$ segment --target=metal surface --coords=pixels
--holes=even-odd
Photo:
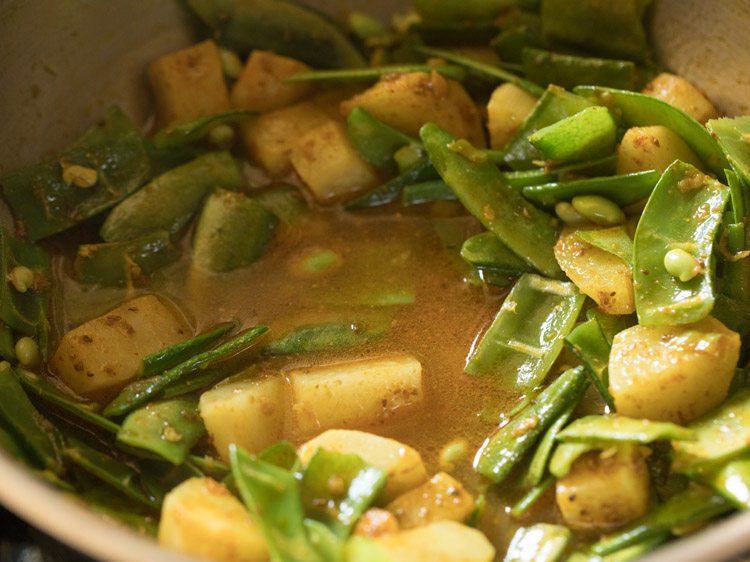
[[[0,0],[0,172],[40,158],[65,144],[79,130],[112,103],[120,104],[139,124],[147,123],[149,100],[144,78],[145,63],[153,57],[189,43],[193,37],[186,19],[177,2],[162,0]],[[750,89],[750,0],[658,0],[652,12],[651,25],[658,55],[664,63],[697,83],[720,108],[730,114],[749,112]],[[43,530],[94,557],[119,562],[156,560],[180,562],[189,559],[169,552],[119,526],[105,522],[82,505],[45,486],[0,453],[0,502]],[[724,560],[750,547],[750,514],[735,516],[687,539],[683,539],[647,558],[651,562]],[[351,0],[348,6],[386,13],[405,3],[394,1]],[[339,0],[320,0],[315,4],[334,14],[342,14],[346,2]]]

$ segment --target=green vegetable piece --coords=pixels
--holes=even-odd
[[[0,425],[14,438],[16,442],[34,461],[35,467],[49,470],[56,474],[62,474],[62,464],[60,454],[60,448],[62,437],[54,426],[34,408],[20,384],[14,370],[9,367],[0,371]]]
[[[630,91],[592,86],[579,86],[574,89],[575,93],[615,110],[621,117],[622,123],[628,127],[661,125],[670,129],[682,138],[700,158],[710,171],[722,178],[724,169],[728,167],[728,163],[717,142],[703,125],[673,105],[648,95]]]
[[[376,499],[385,485],[386,475],[382,470],[368,465],[359,456],[328,451],[324,449],[318,449],[307,465],[300,483],[302,502],[307,514],[324,523],[341,539],[345,539],[351,532],[358,519]],[[338,489],[332,488],[332,481],[336,481]]]
[[[161,230],[141,236],[132,240],[108,243],[86,244],[80,246],[73,266],[75,279],[82,283],[96,283],[106,286],[114,286],[131,285],[143,275],[150,275],[162,267],[177,260],[179,256],[179,250],[172,242],[168,232]]]
[[[348,21],[350,27],[354,33],[359,39],[363,40],[388,37],[389,33],[388,27],[378,19],[362,12],[354,11],[349,14]]]
[[[316,249],[302,260],[302,267],[307,273],[320,274],[325,272],[341,264],[342,260],[341,256],[332,250],[328,249]]]
[[[456,196],[452,189],[443,180],[434,180],[432,181],[419,183],[405,186],[402,191],[401,196],[402,205],[407,206],[434,202],[437,201],[448,201],[455,200]]]
[[[540,485],[545,478],[549,461],[556,444],[556,440],[559,433],[567,423],[576,405],[571,405],[568,409],[563,412],[552,424],[541,439],[536,449],[529,465],[528,471],[524,480],[525,485],[533,488]]]
[[[734,170],[747,186],[750,186],[750,116],[741,116],[732,119],[728,118],[714,119],[708,121],[706,125],[709,132],[716,138],[728,161]]]
[[[695,441],[682,441],[673,443],[674,451],[673,470],[684,473],[691,474],[705,465],[716,465],[731,457],[737,456],[750,450],[750,390],[743,390],[732,396],[716,409],[688,425],[695,435]]]
[[[669,537],[669,531],[659,534],[655,534],[652,538],[617,551],[605,556],[600,556],[586,552],[577,551],[567,558],[566,562],[628,562],[639,559],[655,549],[666,541]]]
[[[652,170],[622,175],[580,179],[530,185],[523,188],[523,195],[532,201],[545,206],[552,206],[561,201],[568,201],[577,196],[586,195],[597,195],[608,199],[621,206],[627,206],[649,197],[661,176],[658,172]]]
[[[385,327],[381,325],[370,326],[366,324],[355,322],[331,322],[329,323],[299,326],[265,346],[263,352],[268,355],[277,355],[294,354],[324,350],[350,348],[367,343],[382,337],[385,332]]]
[[[552,218],[523,199],[521,195],[507,184],[496,166],[489,162],[476,163],[451,150],[449,146],[455,139],[452,135],[431,122],[422,127],[420,134],[431,161],[442,178],[454,191],[461,202],[486,228],[494,233],[512,251],[541,273],[550,277],[560,277],[561,272],[553,253],[553,247],[557,238],[557,230]]]
[[[286,470],[295,471],[299,464],[299,460],[296,447],[291,443],[287,441],[280,441],[268,447],[258,454],[258,459],[266,462]]]
[[[634,314],[626,316],[622,315],[612,315],[605,313],[598,309],[594,308],[590,308],[587,312],[587,320],[595,319],[598,323],[607,342],[611,346],[615,335],[620,332],[637,323]]]
[[[672,497],[665,502],[651,509],[647,514],[623,528],[592,545],[591,552],[600,555],[607,555],[642,542],[666,535],[673,529],[696,524],[707,521],[732,509],[731,505],[720,496],[715,494],[705,487],[693,484],[690,488]]]
[[[712,488],[738,509],[746,510],[750,508],[750,457],[746,454],[737,459],[730,460],[724,464],[716,467],[710,467],[700,473],[700,480]]]
[[[199,469],[202,473],[210,476],[217,480],[221,480],[226,477],[227,477],[230,472],[230,467],[219,460],[213,457],[207,455],[201,456],[193,455],[189,455],[187,462]]]
[[[216,126],[238,123],[255,115],[253,112],[236,110],[223,113],[206,116],[193,120],[180,122],[170,125],[166,128],[159,131],[152,137],[152,143],[156,149],[162,149],[171,148],[204,140]]]
[[[555,562],[560,559],[572,538],[572,532],[567,528],[562,526],[543,523],[539,523],[528,527],[519,528],[514,534],[503,562]]]
[[[589,451],[605,449],[614,447],[612,443],[602,443],[594,441],[586,442],[571,442],[561,443],[556,447],[549,464],[549,472],[556,478],[564,478],[570,471],[574,462],[580,457]]]
[[[549,476],[537,485],[533,487],[514,505],[510,508],[510,514],[514,517],[522,517],[545,493],[555,482],[554,477]]]
[[[346,210],[353,210],[379,206],[389,204],[396,200],[404,187],[413,184],[439,179],[439,175],[428,158],[420,158],[395,178],[367,193],[353,200],[346,205]]]
[[[0,425],[0,449],[11,457],[30,465],[34,463],[34,460],[30,458],[27,454],[16,441],[14,437]]]
[[[304,198],[298,189],[291,185],[282,184],[268,189],[254,196],[254,199],[269,211],[276,215],[279,220],[286,224],[292,224],[308,213],[309,208]]]
[[[580,195],[575,197],[571,200],[571,204],[574,210],[591,222],[603,226],[612,226],[622,224],[625,220],[625,216],[621,209],[615,204],[607,199],[597,195]]]
[[[225,366],[220,366],[215,368],[206,370],[195,374],[188,378],[179,380],[167,386],[159,397],[164,400],[168,400],[189,394],[212,387],[234,374],[231,369]]]
[[[117,435],[117,442],[155,454],[176,466],[182,464],[190,451],[205,433],[205,428],[198,412],[197,398],[179,398],[168,401],[153,403],[133,412],[126,417]]]
[[[13,238],[5,228],[0,227],[0,280],[0,318],[2,322],[15,331],[26,336],[37,337],[44,356],[46,357],[46,341],[48,329],[47,312],[49,301],[49,285],[51,278],[49,258],[46,252],[35,244]],[[32,270],[34,279],[33,286],[20,293],[10,280],[12,271],[18,267],[24,267]]]
[[[724,208],[729,196],[729,189],[717,181],[703,174],[691,165],[676,161],[664,172],[644,210],[635,234],[634,271],[635,301],[639,322],[644,325],[684,324],[698,321],[711,313],[715,298],[712,276],[713,264],[713,241],[722,221]],[[665,269],[664,257],[671,249],[682,249],[694,256],[703,267],[700,273],[687,282],[680,281]],[[674,217],[667,229],[664,225],[664,216]]]
[[[632,267],[633,263],[634,244],[628,235],[626,229],[620,225],[612,228],[589,230],[579,230],[575,233],[581,240],[610,253],[618,257]]]
[[[397,150],[405,146],[419,142],[379,120],[360,107],[356,107],[349,114],[347,118],[347,128],[350,141],[363,158],[378,168],[387,168],[395,166],[394,155]]]
[[[359,535],[354,535],[344,544],[344,559],[348,562],[392,562],[391,558],[384,548],[379,542],[371,538]]]
[[[432,57],[437,57],[446,61],[452,63],[462,66],[476,74],[493,82],[509,82],[514,84],[535,96],[540,96],[544,93],[544,89],[536,84],[528,80],[499,67],[476,60],[462,55],[452,51],[422,46],[417,46],[416,49],[421,54]]]
[[[13,332],[10,327],[0,321],[0,357],[6,360],[11,361],[15,359],[15,348]]]
[[[649,2],[642,0],[622,0],[612,5],[595,0],[585,0],[574,2],[563,0],[543,0],[541,7],[542,30],[545,41],[579,47],[612,56],[646,62],[650,55],[646,32],[643,23],[645,9]]]
[[[267,50],[303,61],[315,68],[345,68],[366,66],[362,55],[333,20],[306,6],[287,0],[188,0],[187,4],[212,30],[219,43],[245,56],[253,49]]]
[[[230,455],[232,474],[242,499],[264,534],[272,559],[285,562],[325,562],[325,558],[316,549],[307,534],[304,523],[304,514],[299,484],[293,473],[269,463],[253,457],[243,450],[230,444]]]
[[[251,264],[259,258],[273,235],[277,222],[277,217],[255,200],[241,193],[216,188],[207,198],[196,224],[192,244],[192,259],[196,266],[217,273],[231,271]]]
[[[208,191],[215,186],[238,191],[244,184],[244,179],[235,160],[227,152],[212,152],[199,157],[188,163],[173,169],[155,178],[143,188],[117,205],[108,215],[100,231],[102,238],[108,242],[131,240],[157,230],[165,230],[171,233],[177,232],[188,223]]]
[[[236,322],[224,322],[215,327],[196,336],[164,348],[146,356],[142,360],[139,375],[144,378],[171,368],[210,347],[228,333],[234,330],[237,326]]]
[[[637,76],[635,63],[629,61],[577,56],[552,52],[535,48],[524,48],[521,57],[523,72],[526,78],[540,85],[545,87],[549,84],[555,84],[564,88],[569,89],[579,85],[595,85],[628,90],[637,89]]]
[[[522,8],[528,10],[534,10],[539,6],[540,0],[415,0],[413,4],[415,9],[425,21],[430,22],[448,23],[460,20],[487,22],[491,22],[503,12],[512,8]]]
[[[669,422],[659,422],[643,419],[634,419],[619,415],[591,415],[577,419],[558,434],[557,439],[562,442],[599,442],[603,441],[630,442],[645,444],[660,440],[689,441],[694,438],[694,431]]]
[[[505,388],[523,391],[530,390],[541,383],[562,350],[564,339],[572,329],[582,308],[585,299],[572,283],[550,280],[531,274],[523,274],[506,298],[500,310],[468,360],[465,369],[467,373],[479,376],[494,376]]]
[[[297,73],[285,78],[284,83],[309,82],[374,82],[384,76],[396,74],[422,72],[426,73],[437,72],[447,78],[462,82],[466,76],[466,72],[461,66],[444,64],[406,64],[404,65],[386,65],[374,67],[333,70],[317,70]]]
[[[527,170],[533,168],[536,162],[544,159],[543,154],[528,141],[529,137],[537,131],[560,121],[594,105],[592,102],[580,96],[568,92],[557,86],[551,85],[543,94],[535,107],[503,149],[504,161],[515,170]]]
[[[613,153],[616,140],[616,124],[608,109],[600,106],[586,108],[577,113],[536,131],[528,137],[528,141],[535,147],[541,151],[548,160],[565,163],[580,162],[586,160],[600,158]]]
[[[477,268],[495,273],[509,274],[515,276],[519,274],[531,272],[529,265],[510,250],[493,232],[484,232],[466,239],[461,247],[460,254],[465,261]]]
[[[150,508],[159,508],[163,497],[150,494],[145,490],[141,480],[141,474],[133,467],[120,461],[114,457],[93,448],[83,442],[69,437],[67,445],[63,452],[66,459],[116,490]]]
[[[504,29],[500,34],[491,41],[491,45],[502,61],[506,61],[512,63],[521,64],[522,60],[523,54],[527,48],[542,48],[543,44],[539,33],[529,25],[523,24]],[[525,71],[526,77],[535,82],[540,82],[532,77]],[[556,82],[552,80],[548,82]]]
[[[7,174],[0,179],[5,197],[26,236],[32,240],[37,240],[67,229],[84,220],[110,207],[142,185],[149,178],[150,166],[144,143],[129,119],[120,109],[115,107],[108,111],[101,122],[93,126],[60,154],[55,161],[32,165]],[[63,181],[64,167],[76,166],[95,172],[95,184],[85,188]]]
[[[615,410],[614,401],[608,390],[608,369],[611,344],[606,338],[598,321],[594,318],[578,325],[565,339],[565,345],[582,363],[591,381],[611,411]]]
[[[477,471],[497,483],[503,481],[534,445],[551,424],[568,408],[579,401],[587,386],[587,379],[582,368],[578,367],[567,371],[562,374],[538,395],[535,401],[527,406],[508,423],[497,430],[489,439],[487,443],[480,451],[476,464]]]
[[[16,371],[19,381],[26,391],[64,410],[85,422],[111,433],[117,433],[119,426],[110,420],[96,413],[98,407],[97,403],[88,402],[63,391],[53,384],[45,377],[24,369],[20,369]]]
[[[103,411],[103,415],[107,417],[117,417],[128,413],[147,403],[158,396],[167,388],[189,375],[198,371],[204,370],[218,362],[247,349],[261,336],[269,330],[266,326],[258,326],[243,331],[224,343],[210,350],[197,354],[172,368],[160,375],[135,381],[124,388],[121,392]]]

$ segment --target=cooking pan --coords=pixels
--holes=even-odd
[[[159,54],[175,50],[196,39],[178,1],[164,0],[0,0],[0,172],[43,158],[70,140],[79,129],[113,103],[122,106],[141,126],[148,124],[150,103],[144,73],[147,62]],[[698,84],[718,108],[730,115],[750,113],[750,0],[655,0],[648,22],[659,61]],[[190,558],[162,549],[154,542],[100,518],[82,505],[41,483],[0,452],[0,502],[32,524],[82,552],[99,559],[117,562],[153,560],[184,561]],[[687,538],[672,543],[647,557],[649,562],[726,560],[750,549],[750,513],[735,515]],[[406,4],[398,1],[338,0],[309,2],[334,15],[342,15],[347,7],[386,14]],[[5,211],[1,220],[9,220]]]

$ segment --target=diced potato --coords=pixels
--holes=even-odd
[[[631,417],[680,423],[685,423],[700,417],[725,399],[739,358],[740,336],[712,317],[708,317],[696,323],[674,326],[634,326],[619,333],[614,337],[609,364],[609,389],[614,399],[618,413]]]
[[[312,93],[314,87],[311,82],[285,83],[284,79],[294,74],[311,70],[309,66],[294,59],[278,55],[272,52],[259,50],[254,50],[250,55],[240,75],[234,85],[231,92],[231,101],[233,106],[238,109],[261,112],[281,108],[298,101]]]
[[[155,99],[159,121],[164,125],[227,111],[230,106],[229,96],[222,72],[221,63],[218,49],[213,41],[207,40],[185,49],[158,58],[149,65],[148,74]]]
[[[683,77],[668,73],[662,73],[657,76],[644,88],[643,92],[675,106],[702,123],[719,116],[718,112],[713,105],[699,89]]]
[[[655,169],[661,173],[674,161],[678,159],[702,169],[701,161],[689,146],[673,131],[663,126],[650,126],[648,127],[634,127],[627,130],[617,150],[617,174],[624,174]]]
[[[400,531],[399,524],[396,518],[391,512],[384,509],[376,508],[370,508],[361,516],[356,525],[353,534],[372,538]]]
[[[164,500],[158,534],[158,540],[161,545],[196,557],[219,562],[266,562],[270,557],[263,534],[250,516],[244,505],[221,484],[209,478],[192,478],[182,483],[167,494]]]
[[[465,138],[478,147],[485,147],[485,138],[479,113],[471,98],[459,83],[444,77],[435,71],[431,73],[408,73],[385,77],[369,89],[342,103],[341,108],[345,115],[359,106],[379,119],[407,134],[417,137],[421,126],[427,122],[434,122],[459,138]]]
[[[229,445],[233,443],[251,452],[257,452],[279,440],[283,435],[284,411],[284,380],[278,376],[261,378],[250,378],[233,382],[229,381],[203,393],[200,398],[199,411],[214,446],[223,460],[229,461]]]
[[[429,481],[395,499],[386,508],[396,516],[401,529],[408,529],[443,520],[462,522],[467,518],[474,508],[474,498],[465,489],[461,483],[445,472],[440,472],[432,477]]]
[[[391,419],[406,412],[423,399],[421,363],[411,355],[402,354],[292,370],[288,372],[291,390],[292,418],[287,426],[297,436],[304,437],[316,434],[323,430],[335,428],[365,428]]]
[[[143,357],[192,336],[192,330],[176,307],[153,295],[145,295],[127,301],[103,315],[88,321],[65,334],[50,362],[51,371],[78,394],[98,399],[109,398],[137,377]]]
[[[349,140],[345,126],[339,122],[330,120],[305,133],[291,150],[291,161],[295,171],[318,202],[324,203],[344,200],[378,184],[379,178],[376,170],[359,155]]]
[[[631,314],[635,310],[632,272],[630,266],[617,256],[581,240],[574,229],[564,229],[554,249],[556,259],[565,273],[581,291],[594,300],[605,313],[616,315]]]
[[[488,119],[487,124],[491,147],[498,150],[504,147],[535,106],[538,100],[534,96],[512,83],[506,83],[499,86],[494,90],[487,106]]]
[[[385,552],[391,562],[491,562],[495,556],[495,549],[483,533],[477,530],[452,521],[440,521],[417,528],[383,536],[375,539]]]
[[[604,451],[594,451],[584,454],[575,461],[570,472],[556,482],[556,500],[561,513],[566,523],[574,528],[606,530],[621,526],[642,515],[648,510],[650,487],[648,468],[637,444],[626,444]]]
[[[245,121],[239,126],[250,160],[259,164],[271,177],[280,177],[292,171],[290,156],[292,148],[307,131],[329,120],[331,116],[319,105],[309,101],[299,103],[280,109],[264,113],[256,119]]]
[[[416,450],[395,440],[364,432],[352,430],[329,430],[302,445],[298,452],[301,462],[305,465],[319,448],[334,452],[359,455],[367,464],[384,470],[387,476],[384,498],[387,502],[418,486],[427,480],[427,472],[420,455]]]

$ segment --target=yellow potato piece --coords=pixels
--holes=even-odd
[[[307,464],[319,447],[332,452],[358,455],[367,463],[384,471],[388,475],[384,492],[384,500],[388,501],[418,486],[427,480],[427,472],[419,453],[412,448],[395,440],[360,431],[350,430],[328,430],[302,445],[298,452],[301,462]]]
[[[708,317],[696,323],[676,326],[634,326],[617,334],[614,339],[609,361],[609,389],[614,399],[618,413],[627,416],[652,420],[685,423],[695,419],[711,410],[725,399],[739,358],[740,336],[712,317]]]
[[[221,484],[209,478],[192,478],[182,483],[167,494],[164,500],[158,534],[158,540],[161,545],[196,557],[218,562],[266,562],[270,556],[262,533],[251,517],[244,505]]]
[[[440,521],[412,529],[382,536],[375,539],[391,562],[491,562],[495,556],[495,549],[484,534],[476,529],[451,521]]]
[[[82,395],[99,399],[110,398],[138,376],[142,359],[147,355],[191,337],[192,330],[176,307],[154,295],[145,295],[127,301],[103,315],[88,321],[65,334],[50,362],[50,370],[73,390]]]
[[[408,73],[384,77],[371,88],[342,103],[341,109],[344,114],[348,114],[356,107],[361,107],[378,119],[407,134],[417,137],[421,126],[428,122],[434,122],[457,137],[468,139],[475,147],[485,147],[484,133],[479,113],[472,99],[459,83],[444,77],[435,71],[431,73]]]
[[[702,169],[702,164],[699,158],[687,144],[673,131],[663,126],[650,126],[648,127],[634,127],[627,130],[617,150],[617,174],[627,174],[641,171],[654,170],[662,172],[677,159]]]
[[[718,117],[720,113],[699,89],[683,77],[668,73],[661,73],[645,86],[643,92],[668,103],[680,109],[701,123],[704,123],[710,119]]]
[[[434,476],[427,482],[412,490],[398,497],[387,506],[387,510],[395,515],[401,529],[408,529],[428,524],[435,521],[451,521],[462,522],[467,518],[474,508],[474,498],[468,493],[460,482],[445,472],[440,472]]]
[[[650,493],[649,472],[644,459],[637,446],[631,444],[603,451],[594,451],[587,453],[576,460],[566,476],[557,480],[556,487],[556,501],[566,524],[579,529],[589,529],[608,530],[621,526],[645,514],[648,509]]]
[[[499,86],[494,90],[487,106],[487,127],[489,132],[491,148],[499,150],[504,147],[536,105],[537,98],[514,84],[506,83]]]
[[[281,56],[268,51],[254,50],[250,55],[231,91],[231,100],[233,107],[243,110],[262,112],[284,107],[298,101],[312,93],[314,87],[312,83],[308,82],[285,83],[284,80],[291,75],[311,70],[309,66],[292,58]]]
[[[604,312],[615,315],[630,314],[635,311],[632,272],[630,266],[617,256],[581,240],[573,229],[564,229],[554,249],[555,256],[561,268],[574,284],[584,293],[595,301]]]

